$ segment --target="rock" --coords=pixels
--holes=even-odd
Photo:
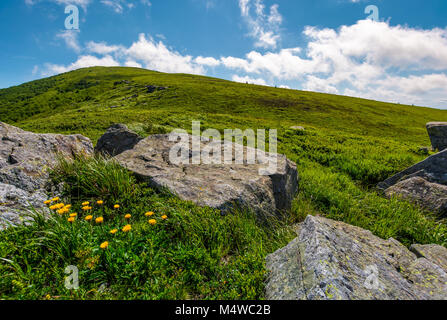
[[[266,257],[266,267],[270,271],[266,286],[266,299],[271,300],[427,300],[447,299],[447,275],[445,265],[447,250],[438,248],[426,250],[426,255],[416,255],[394,239],[384,240],[363,229],[320,217],[309,216],[299,228],[299,236],[287,246]]]
[[[386,197],[399,196],[410,201],[414,202],[423,207],[442,216],[447,214],[447,186],[435,183],[431,183],[420,177],[414,177],[401,181],[385,190]]]
[[[71,157],[75,154],[92,154],[93,150],[93,145],[89,139],[81,135],[37,134],[25,131],[21,129],[0,122],[0,226],[5,220],[15,222],[20,221],[20,214],[31,205],[37,208],[43,205],[42,201],[46,199],[46,189],[48,186],[48,176],[47,169],[56,163],[58,154],[67,157]]]
[[[119,163],[134,173],[140,178],[148,182],[154,188],[167,188],[183,200],[192,201],[201,206],[207,206],[218,209],[224,213],[233,207],[251,208],[255,213],[271,215],[289,209],[298,187],[298,176],[295,164],[282,155],[277,156],[277,171],[269,175],[259,175],[265,166],[265,158],[253,164],[234,164],[229,165],[221,164],[175,164],[170,161],[169,152],[176,143],[169,141],[169,135],[153,135],[139,142],[133,149],[126,151],[115,157]],[[234,147],[231,143],[211,142],[202,137],[201,146],[202,150],[213,145],[219,149],[223,158],[224,144],[232,148],[234,161]],[[244,147],[244,153],[256,150]],[[193,153],[189,152],[187,161],[193,157]],[[265,157],[273,156],[267,153]],[[186,137],[191,141],[191,136]]]
[[[160,91],[168,89],[166,87],[150,85],[147,85],[146,88],[148,93],[152,93],[156,91]]]
[[[419,163],[378,184],[378,187],[383,190],[387,197],[396,196],[400,196],[440,215],[445,215],[447,211],[447,149],[443,151],[431,156]]]
[[[431,156],[415,165],[399,173],[388,179],[383,182],[379,183],[378,188],[385,190],[399,182],[408,179],[412,177],[419,177],[423,178],[429,182],[442,184],[447,185],[447,150],[443,151]]]
[[[127,126],[123,124],[113,124],[107,131],[98,141],[96,146],[95,151],[109,156],[115,156],[125,151],[133,148],[138,142],[142,140],[142,137],[141,137],[133,131],[129,130]]]
[[[294,126],[290,127],[290,129],[295,130],[301,131],[305,131],[305,128],[301,126]]]
[[[410,250],[414,253],[421,258],[423,257],[442,268],[443,270],[447,270],[447,248],[437,245],[421,245],[417,244],[411,246]]]
[[[430,122],[432,123],[428,123],[426,127],[432,143],[432,146],[434,150],[438,149],[440,151],[447,149],[447,122]]]

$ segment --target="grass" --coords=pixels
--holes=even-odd
[[[73,162],[61,160],[59,166],[51,173],[55,182],[65,182],[64,201],[71,203],[79,211],[81,201],[103,199],[106,205],[94,215],[105,214],[105,225],[92,229],[81,218],[73,225],[57,216],[46,221],[39,212],[35,223],[29,226],[10,229],[0,234],[0,268],[0,298],[40,299],[48,294],[52,297],[84,299],[115,298],[157,299],[161,298],[252,299],[263,297],[264,263],[265,256],[283,246],[294,237],[289,226],[300,222],[308,215],[321,215],[364,228],[383,238],[393,237],[408,246],[414,243],[436,243],[447,247],[447,227],[445,221],[406,202],[395,199],[385,199],[375,187],[377,183],[427,157],[419,147],[430,145],[424,124],[430,121],[447,121],[447,111],[409,106],[331,95],[234,83],[218,79],[189,75],[159,73],[135,68],[97,68],[79,70],[0,91],[0,119],[33,132],[81,133],[96,141],[112,123],[124,123],[142,135],[170,132],[174,128],[191,129],[191,120],[201,120],[202,129],[215,128],[222,132],[227,128],[278,129],[279,151],[297,163],[300,176],[300,191],[294,201],[293,208],[284,221],[260,221],[248,212],[236,212],[224,217],[212,210],[181,201],[166,192],[157,192],[138,182],[114,162],[99,158],[87,159],[79,158]],[[69,264],[80,265],[81,290],[68,292],[63,286],[64,269]],[[110,239],[109,229],[123,227],[123,213],[132,214],[132,234],[121,234],[115,239]],[[163,212],[170,218],[151,227],[143,213],[149,210],[156,212],[158,219]],[[168,89],[148,93],[146,85],[164,86]],[[106,251],[100,250],[99,245],[108,239],[111,243]],[[123,206],[119,215],[111,209],[115,202]],[[289,129],[297,125],[306,127],[305,131]],[[93,260],[95,268],[88,268]]]
[[[0,275],[0,298],[29,299],[257,299],[263,298],[264,259],[267,254],[285,245],[293,236],[291,229],[278,221],[259,221],[249,211],[225,216],[209,208],[200,208],[190,203],[181,201],[166,192],[156,192],[142,184],[134,184],[132,175],[112,161],[99,158],[87,159],[79,157],[73,163],[63,162],[53,173],[58,180],[63,176],[71,183],[64,191],[63,200],[78,198],[69,212],[80,212],[74,222],[68,222],[69,213],[61,215],[54,211],[47,213],[35,211],[31,214],[35,222],[28,226],[12,228],[0,233]],[[80,290],[67,290],[64,285],[65,267],[75,265],[80,271]],[[98,185],[103,185],[100,191],[106,198],[91,198],[98,189]],[[85,201],[89,201],[92,209],[84,212],[81,205]],[[129,224],[133,227],[130,232],[123,232],[123,227]],[[122,182],[121,191],[117,193],[117,185],[109,182]],[[106,241],[110,244],[106,250],[101,249],[100,245]],[[94,221],[99,217],[104,217],[104,223],[98,224]],[[145,212],[154,211],[154,216],[146,217]],[[92,221],[84,220],[87,215],[93,215]],[[104,200],[104,205],[95,204],[98,199]],[[151,225],[148,219],[154,219],[158,223]],[[114,235],[110,234],[112,229],[120,230]],[[120,204],[120,209],[114,209],[114,204]],[[131,215],[131,219],[124,219],[127,214]],[[81,167],[83,172],[75,170]]]

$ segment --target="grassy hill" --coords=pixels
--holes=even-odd
[[[233,299],[263,298],[264,256],[281,247],[294,237],[289,226],[301,221],[309,214],[318,214],[365,228],[383,238],[393,237],[407,245],[414,243],[436,243],[447,246],[447,226],[444,222],[404,201],[384,199],[374,187],[377,183],[426,157],[419,147],[431,145],[424,126],[428,121],[447,121],[447,111],[387,103],[340,96],[243,84],[206,77],[181,74],[168,74],[133,68],[108,68],[96,67],[79,70],[5,89],[0,90],[0,120],[31,131],[58,133],[81,133],[96,141],[112,123],[124,123],[142,135],[169,132],[177,127],[191,131],[191,120],[201,120],[202,129],[213,128],[222,131],[227,128],[279,129],[279,151],[297,163],[300,176],[300,191],[287,218],[269,223],[255,219],[250,213],[235,212],[232,216],[222,217],[211,210],[198,208],[165,194],[160,194],[141,185],[118,192],[116,185],[136,185],[131,176],[103,160],[88,161],[80,159],[77,163],[67,164],[54,175],[57,180],[71,182],[71,189],[66,191],[66,201],[76,203],[86,199],[103,198],[107,204],[126,203],[126,209],[135,215],[145,210],[157,210],[170,213],[169,227],[150,232],[142,219],[135,223],[135,234],[132,240],[123,240],[132,250],[115,252],[115,257],[99,256],[93,248],[101,238],[101,233],[82,242],[87,259],[74,247],[73,239],[48,238],[44,246],[53,248],[59,240],[58,251],[64,251],[59,255],[52,255],[52,250],[31,253],[25,247],[32,233],[36,238],[47,229],[58,230],[60,237],[70,231],[70,225],[61,226],[59,221],[40,221],[36,226],[19,228],[0,233],[0,256],[12,261],[13,265],[0,262],[0,271],[8,275],[0,280],[0,297],[40,298],[52,290],[65,297],[80,298],[226,298]],[[88,274],[84,289],[74,295],[66,292],[62,285],[48,289],[48,275],[55,267],[37,266],[35,261],[47,260],[63,270],[68,262],[81,264],[98,255],[102,260]],[[88,293],[106,282],[111,289],[108,294]],[[95,179],[109,187],[94,189]],[[290,126],[304,126],[306,131],[292,130]],[[84,235],[89,232],[88,227],[77,231]],[[111,173],[96,176],[99,169]],[[121,262],[122,271],[110,259]],[[71,248],[66,253],[63,244]],[[133,260],[130,268],[127,259]]]

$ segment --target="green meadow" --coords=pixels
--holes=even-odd
[[[265,273],[264,260],[267,255],[282,247],[295,237],[292,227],[309,215],[320,215],[364,228],[385,239],[392,237],[409,246],[414,243],[434,243],[447,246],[447,225],[443,220],[407,202],[396,199],[384,199],[375,184],[429,156],[421,148],[431,145],[424,125],[431,121],[447,121],[447,111],[332,95],[252,85],[193,75],[160,73],[136,68],[94,68],[83,69],[5,89],[0,90],[0,121],[34,132],[71,134],[80,133],[96,141],[112,123],[125,123],[133,130],[145,136],[181,128],[191,131],[191,121],[201,121],[202,130],[214,127],[223,133],[223,129],[278,129],[278,151],[297,163],[300,178],[299,189],[291,211],[273,220],[255,216],[250,212],[236,211],[224,217],[210,208],[201,208],[172,196],[166,191],[152,190],[111,160],[98,157],[92,159],[78,158],[73,162],[62,161],[50,174],[55,183],[66,182],[60,201],[72,205],[71,212],[79,212],[73,223],[56,213],[47,220],[39,211],[31,213],[36,221],[30,225],[12,228],[0,233],[0,298],[9,299],[263,299]],[[79,290],[67,290],[64,285],[65,268],[72,264],[79,268]],[[82,210],[84,201],[90,201],[91,210]],[[126,224],[133,226],[130,232],[121,231]],[[289,129],[293,126],[304,126],[306,131]],[[95,223],[96,217],[104,217],[104,223]],[[87,215],[93,215],[93,221],[84,220]],[[100,246],[106,242],[109,246],[103,250]],[[153,85],[159,90],[149,90]]]

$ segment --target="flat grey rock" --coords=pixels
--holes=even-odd
[[[298,189],[298,175],[296,165],[283,155],[277,155],[277,171],[268,175],[259,175],[266,166],[264,159],[273,155],[267,154],[253,165],[246,162],[242,164],[218,164],[175,164],[170,161],[170,150],[177,143],[169,141],[169,135],[155,135],[142,140],[131,149],[114,157],[119,163],[156,188],[167,188],[183,200],[192,201],[201,206],[208,206],[225,212],[234,207],[248,208],[260,214],[272,215],[282,211],[290,209],[292,201]],[[201,150],[212,147],[214,142],[201,138]],[[216,148],[220,148],[223,161],[224,146],[219,142]],[[258,151],[243,146],[244,155],[249,150],[256,152]],[[189,160],[196,155],[191,152],[185,156]],[[232,149],[234,158],[234,145],[229,144]]]

